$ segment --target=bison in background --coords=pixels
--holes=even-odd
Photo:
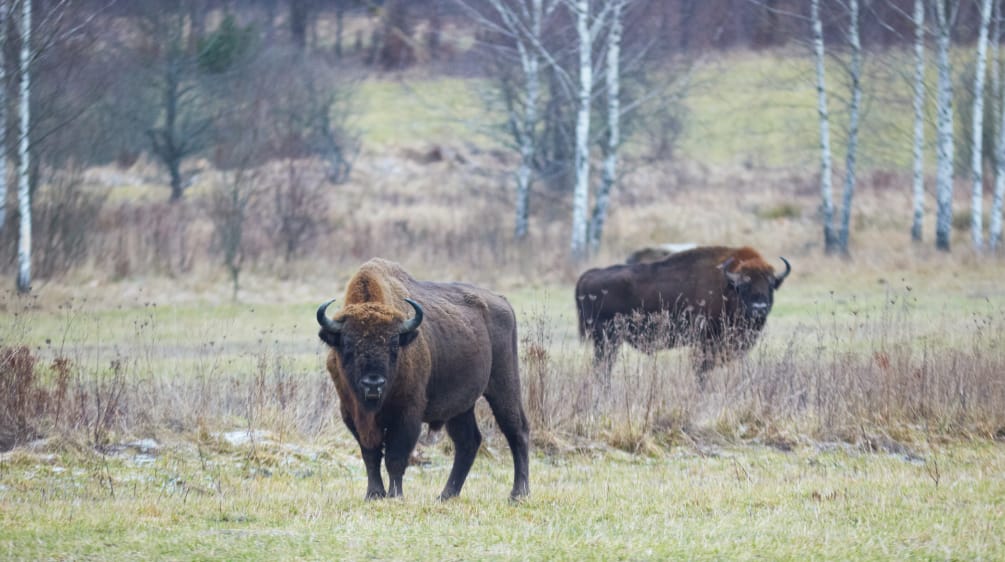
[[[359,443],[368,476],[367,499],[402,495],[402,478],[424,421],[434,430],[445,425],[455,447],[452,469],[440,497],[444,499],[459,495],[482,440],[473,410],[478,397],[484,396],[509,444],[514,462],[514,482],[510,497],[519,498],[529,493],[528,472],[529,427],[522,405],[518,369],[516,319],[506,298],[472,285],[417,281],[395,263],[376,258],[364,264],[349,282],[342,307],[331,319],[325,313],[332,300],[318,307],[319,338],[331,347],[326,365],[337,389],[342,419]],[[380,465],[383,456],[389,478],[389,490],[385,492]]]
[[[575,287],[580,336],[593,341],[595,366],[608,378],[618,348],[624,341],[644,352],[685,345],[694,346],[694,360],[699,382],[703,387],[705,373],[720,361],[730,359],[747,351],[756,341],[765,324],[773,303],[773,295],[791,271],[790,263],[782,257],[786,270],[779,276],[754,248],[698,247],[674,254],[659,262],[620,265],[588,270],[581,275]]]

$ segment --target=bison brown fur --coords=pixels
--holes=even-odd
[[[700,383],[704,383],[704,374],[720,360],[745,352],[756,342],[773,304],[773,296],[791,270],[789,262],[781,257],[787,269],[779,276],[754,248],[746,247],[737,248],[716,246],[697,248],[677,253],[657,262],[620,265],[588,270],[581,275],[575,287],[580,335],[593,341],[596,365],[607,375],[620,344],[626,342],[646,352],[688,344],[695,348],[695,364]]]
[[[397,264],[378,258],[365,263],[348,283],[342,308],[330,319],[325,312],[331,301],[318,307],[319,337],[331,347],[326,364],[339,396],[341,417],[360,445],[368,477],[367,499],[402,495],[402,478],[424,421],[434,428],[445,424],[455,448],[452,469],[441,495],[444,500],[459,494],[482,441],[473,409],[478,398],[484,395],[512,451],[515,474],[511,497],[518,498],[529,493],[528,472],[529,427],[521,403],[515,314],[504,297],[468,284],[417,281]],[[389,477],[389,487],[386,492],[379,465],[383,457]]]

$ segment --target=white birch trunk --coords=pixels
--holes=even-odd
[[[856,182],[855,175],[861,99],[861,82],[862,51],[859,35],[859,5],[858,0],[849,0],[849,14],[850,18],[848,34],[852,57],[850,71],[852,94],[849,110],[849,136],[846,149],[846,165],[842,207],[841,224],[839,236],[839,249],[844,254],[848,254],[849,235],[851,208]]]
[[[30,113],[31,11],[32,0],[22,0],[21,35],[21,47],[19,64],[21,76],[19,95],[20,130],[19,161],[18,178],[19,176],[18,195],[20,222],[18,245],[18,263],[17,290],[22,293],[30,292],[31,276],[31,214],[29,180],[30,160],[29,143]]]
[[[523,41],[518,41],[518,48],[525,78],[526,96],[522,126],[519,130],[521,159],[517,174],[517,187],[515,233],[517,239],[525,238],[528,232],[530,200],[534,156],[536,149],[537,107],[540,95],[540,56],[533,45],[540,40],[542,13],[542,0],[532,0],[530,18],[531,47],[524,45]]]
[[[6,78],[6,63],[4,46],[7,42],[7,16],[8,4],[6,0],[0,0],[0,232],[2,232],[6,224],[8,186],[7,181],[7,134],[6,124],[7,120]]]
[[[913,20],[915,31],[914,51],[915,57],[914,92],[913,108],[914,112],[914,130],[912,151],[913,155],[913,216],[911,234],[912,240],[918,242],[922,241],[924,208],[924,158],[923,154],[924,136],[925,69],[924,28],[924,19],[925,15],[924,0],[914,0]]]
[[[936,248],[949,252],[952,224],[953,170],[954,151],[952,67],[950,58],[952,6],[948,7],[940,0],[935,2],[937,23],[937,59],[938,79],[937,102],[937,174]]]
[[[997,106],[995,116],[998,128],[995,137],[995,180],[989,224],[989,230],[988,243],[991,250],[996,251],[1000,248],[1002,236],[1003,202],[1005,198],[1005,88],[1001,83],[998,55],[999,51],[998,44],[1001,39],[1002,28],[1000,18],[1000,6],[996,1],[995,6],[995,31],[992,42],[993,62],[992,74],[993,86],[992,90],[997,98]]]
[[[623,30],[622,14],[625,0],[613,0],[611,15],[611,23],[608,38],[605,78],[607,101],[607,119],[608,133],[603,164],[601,185],[596,198],[594,211],[590,228],[590,248],[595,254],[599,249],[607,216],[611,192],[617,177],[618,152],[620,140],[620,49]]]
[[[574,4],[576,19],[576,26],[579,45],[579,79],[575,153],[575,182],[573,200],[573,208],[571,242],[571,254],[574,259],[585,259],[587,251],[587,219],[589,196],[589,153],[590,97],[592,86],[592,44],[589,26],[589,0],[576,0]]]
[[[829,130],[829,120],[825,76],[824,42],[819,10],[819,0],[811,0],[811,17],[814,55],[816,66],[816,86],[818,97],[818,110],[820,134],[821,162],[821,188],[822,204],[821,208],[823,216],[825,249],[828,253],[834,250],[835,236],[833,225],[832,176],[832,161]]]
[[[983,0],[981,7],[981,26],[979,31],[974,86],[973,116],[972,123],[971,160],[972,197],[971,206],[971,236],[974,249],[981,250],[983,246],[982,204],[983,200],[983,121],[984,85],[988,36],[988,28],[991,11],[991,0]]]

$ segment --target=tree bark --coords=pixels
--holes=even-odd
[[[595,253],[599,250],[604,226],[608,212],[611,191],[617,179],[617,165],[620,140],[620,50],[623,28],[622,16],[625,0],[613,0],[610,16],[611,20],[608,38],[605,77],[607,100],[607,134],[602,171],[601,185],[597,195],[589,232],[590,240],[590,250]]]
[[[957,6],[954,1],[948,6],[941,0],[937,0],[935,4],[936,8],[938,89],[937,94],[937,180],[936,249],[949,252],[952,226],[953,173],[954,153],[952,64],[950,59],[951,29]]]
[[[913,241],[918,242],[922,241],[924,208],[924,158],[923,154],[924,136],[924,112],[925,92],[924,75],[925,77],[924,19],[925,13],[924,0],[914,0],[913,20],[915,35],[914,47],[915,61],[914,90],[913,108],[914,112],[914,130],[912,151],[913,157],[913,181],[912,185],[913,199],[913,215],[911,235]]]
[[[21,45],[19,67],[21,76],[19,92],[20,138],[19,148],[18,195],[20,221],[18,243],[18,270],[16,287],[19,293],[29,293],[31,284],[31,238],[30,167],[29,134],[30,130],[31,54],[31,22],[32,4],[31,0],[22,0],[21,33]]]
[[[971,155],[971,178],[972,182],[971,221],[971,237],[974,248],[980,251],[983,247],[983,226],[982,222],[983,184],[983,121],[984,85],[988,36],[988,28],[991,11],[991,0],[983,0],[981,7],[981,25],[978,38],[974,88]]]
[[[7,109],[6,68],[5,47],[7,43],[7,16],[8,4],[6,0],[0,0],[0,232],[2,232],[6,224],[7,204],[6,206],[8,188],[7,181]]]
[[[575,156],[575,174],[571,242],[571,254],[573,259],[578,260],[585,259],[587,252],[587,218],[589,194],[589,156],[590,96],[592,88],[592,44],[589,23],[590,8],[588,0],[576,0],[574,4],[579,53],[579,85],[577,98],[578,104],[576,129]]]
[[[849,110],[849,135],[846,151],[846,165],[842,207],[841,223],[838,246],[841,253],[847,255],[848,251],[851,208],[856,181],[855,174],[861,98],[861,82],[862,51],[859,35],[859,5],[858,0],[849,0],[849,42],[851,49],[851,61],[850,74],[852,91],[851,104]]]
[[[532,0],[529,26],[531,35],[526,44],[522,41],[518,41],[518,48],[525,81],[526,95],[522,125],[518,131],[521,158],[517,173],[516,212],[514,234],[517,239],[525,239],[529,228],[530,193],[532,185],[533,163],[536,150],[536,133],[538,118],[538,106],[540,95],[540,56],[534,45],[540,41],[543,12],[542,0]],[[505,9],[500,6],[499,10]]]
[[[1001,82],[998,56],[999,52],[998,45],[1002,37],[1000,6],[996,1],[995,6],[995,32],[993,36],[992,46],[993,52],[992,81],[993,85],[992,90],[998,101],[995,116],[998,127],[995,137],[995,180],[989,224],[988,244],[992,251],[997,251],[1000,247],[1002,238],[1003,204],[1005,197],[1005,87]]]
[[[309,7],[307,4],[308,0],[290,0],[289,5],[289,22],[292,41],[294,45],[299,51],[305,51],[307,44],[306,40],[309,15]]]
[[[824,41],[819,8],[819,0],[811,0],[811,18],[814,54],[816,69],[816,82],[820,136],[821,188],[825,251],[829,253],[834,251],[836,247],[836,237],[833,224],[832,175],[832,156],[830,144],[829,121],[825,75]]]

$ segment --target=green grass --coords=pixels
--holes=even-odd
[[[683,102],[686,112],[680,147],[687,159],[710,165],[734,165],[741,161],[768,167],[808,168],[817,165],[819,140],[814,68],[809,50],[795,49],[754,53],[731,53],[721,58],[710,57],[698,60],[690,74]],[[461,138],[480,144],[489,142],[472,134],[488,125],[485,109],[478,91],[488,85],[481,79],[441,78],[407,75],[393,80],[373,79],[363,82],[356,91],[360,111],[354,118],[368,147],[378,149],[406,145],[429,145]],[[862,80],[863,94],[859,148],[859,169],[910,169],[913,124],[912,53],[892,50],[866,57]],[[831,136],[835,165],[843,166],[847,120],[848,80],[841,65],[830,59],[827,68]],[[972,63],[970,51],[956,53],[957,74]],[[934,91],[936,76],[931,64],[926,79],[929,91]],[[926,120],[926,138],[934,138],[934,118]],[[971,86],[960,82],[956,87],[959,96]],[[934,115],[934,102],[930,99],[925,110]]]
[[[360,111],[352,123],[362,131],[365,144],[369,147],[379,149],[390,146],[411,145],[423,146],[443,142],[448,144],[458,138],[472,138],[471,122],[478,119],[484,111],[475,93],[479,81],[450,78],[439,78],[434,80],[422,79],[407,79],[399,81],[377,80],[366,80],[359,85],[356,96]]]
[[[761,448],[725,449],[704,458],[687,450],[658,459],[611,454],[534,457],[531,467],[532,495],[516,506],[506,500],[512,474],[505,445],[495,442],[495,457],[479,457],[461,497],[445,503],[434,500],[446,477],[450,459],[438,449],[427,451],[431,463],[406,472],[404,499],[363,502],[365,479],[361,463],[343,442],[305,454],[203,450],[202,459],[189,445],[163,451],[151,464],[137,465],[130,456],[64,455],[49,459],[19,452],[0,463],[0,503],[4,524],[0,530],[0,555],[11,558],[138,559],[571,559],[833,559],[1002,558],[1005,552],[1002,539],[1005,451],[1000,444],[943,445],[927,452],[925,460],[908,460],[900,456],[807,448],[789,454]]]

